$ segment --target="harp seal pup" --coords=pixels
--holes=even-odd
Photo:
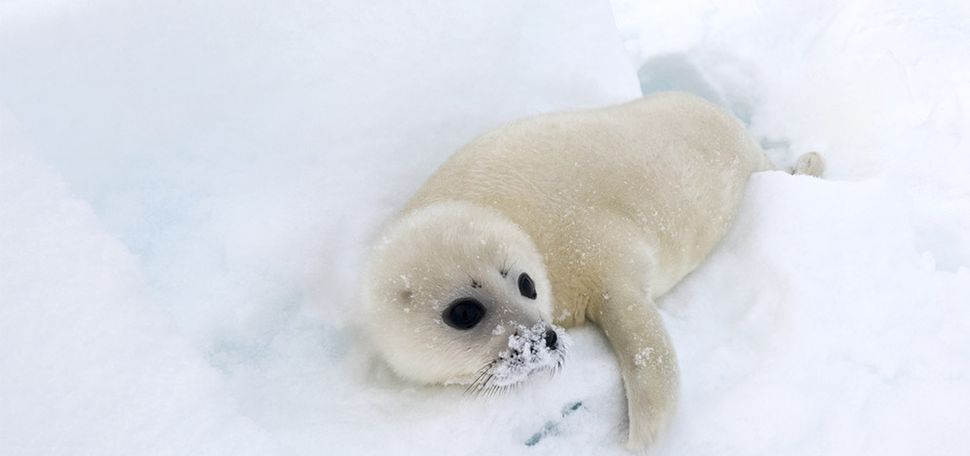
[[[488,393],[518,384],[535,372],[553,370],[563,362],[568,339],[562,328],[591,322],[601,328],[617,356],[628,403],[628,449],[643,449],[656,439],[676,408],[679,383],[676,357],[655,302],[702,262],[729,229],[750,175],[773,166],[739,121],[708,102],[691,95],[672,92],[651,95],[625,104],[594,110],[543,115],[519,121],[483,135],[454,154],[424,184],[399,215],[386,226],[371,254],[364,281],[362,314],[365,330],[380,355],[400,377],[425,384],[462,384],[475,391]],[[812,152],[801,157],[794,173],[820,174],[822,159]]]

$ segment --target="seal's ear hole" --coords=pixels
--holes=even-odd
[[[530,276],[526,273],[522,273],[518,279],[518,284],[519,290],[521,295],[529,299],[536,299],[537,295],[534,284]]]
[[[402,290],[399,295],[401,300],[406,301],[404,302],[410,303],[413,299],[414,293],[410,290]]]

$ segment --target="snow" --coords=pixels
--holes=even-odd
[[[542,112],[605,105],[669,87],[692,91],[734,110],[783,166],[803,151],[818,150],[828,162],[826,180],[768,172],[754,177],[734,230],[704,265],[661,301],[682,370],[682,406],[656,454],[960,454],[970,443],[970,209],[970,7],[959,1],[811,2],[749,1],[488,2],[487,6],[436,2],[141,2],[93,1],[0,2],[0,454],[623,454],[625,402],[614,359],[596,328],[573,328],[568,360],[555,378],[539,375],[522,388],[486,399],[463,394],[461,386],[428,388],[402,384],[368,355],[351,326],[363,250],[385,221],[449,153],[478,134],[520,117]]]

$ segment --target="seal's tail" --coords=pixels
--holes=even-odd
[[[820,177],[824,171],[824,162],[820,154],[816,152],[809,152],[800,156],[793,167],[789,171],[790,174],[797,175],[807,175],[816,177]]]

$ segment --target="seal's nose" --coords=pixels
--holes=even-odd
[[[545,332],[544,337],[545,343],[547,347],[551,350],[555,350],[557,347],[557,338],[558,340],[557,334],[554,330],[550,329]]]

